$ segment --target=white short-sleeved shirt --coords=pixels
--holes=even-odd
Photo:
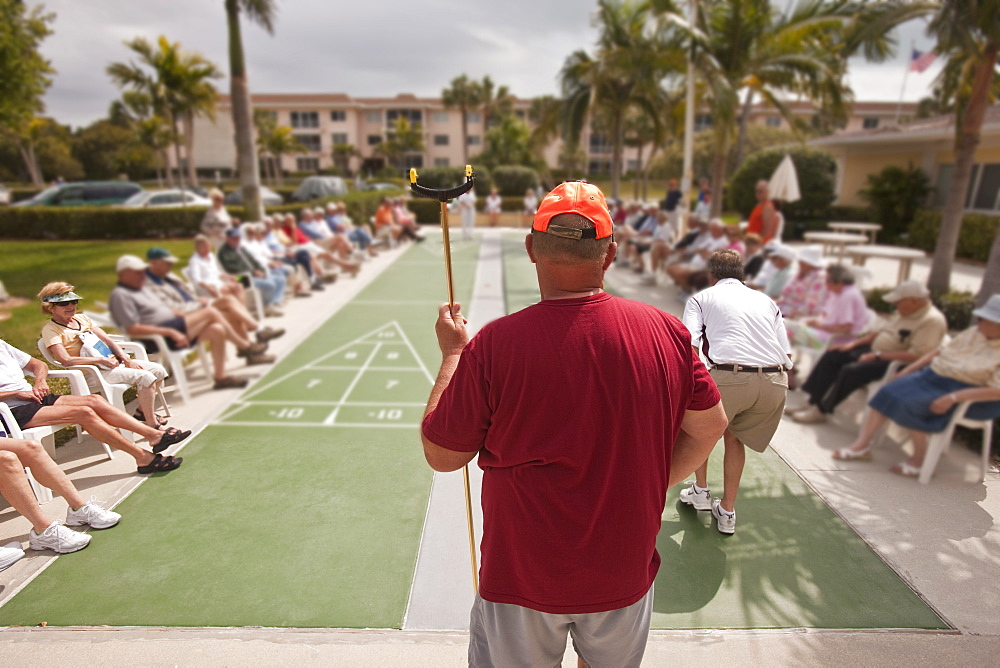
[[[196,253],[189,259],[188,270],[190,280],[197,286],[204,284],[218,286],[222,286],[222,271],[216,258],[213,254],[203,257]]]
[[[736,279],[723,279],[715,285],[692,296],[686,303],[682,320],[692,335],[692,345],[699,349],[712,364],[738,364],[750,366],[783,366],[790,369],[792,364],[789,358],[791,351],[783,319],[777,305],[765,295],[746,286]]]
[[[27,354],[4,341],[0,340],[0,392],[32,391],[32,387],[24,378],[24,368],[32,358]],[[9,398],[3,401],[11,408],[32,402],[24,400]]]

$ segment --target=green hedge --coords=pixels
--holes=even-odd
[[[127,209],[118,207],[5,207],[0,210],[0,237],[24,239],[99,239],[114,238],[127,239],[181,237],[194,235],[199,229],[206,208]],[[330,198],[345,202],[349,216],[357,223],[367,223],[376,210],[382,197],[400,194],[389,191],[351,192],[341,198]],[[292,204],[265,208],[268,213],[298,213],[307,203]],[[246,220],[242,206],[226,207],[232,216]],[[312,206],[325,204],[325,200],[308,203]]]
[[[535,189],[539,183],[538,173],[533,168],[516,165],[502,165],[496,167],[493,171],[494,184],[501,196],[508,197],[523,197],[527,189]]]
[[[963,216],[955,257],[982,262],[987,262],[993,240],[1000,225],[1000,217],[981,214],[968,213]],[[941,210],[919,210],[909,230],[908,245],[929,252],[933,252],[939,236],[942,214]]]
[[[415,214],[418,223],[425,224],[438,224],[440,220],[440,205],[437,201],[426,198],[412,197],[407,203],[408,208]],[[502,197],[501,210],[505,212],[520,212],[523,207],[523,197]],[[478,197],[477,202],[477,211],[483,212],[485,205],[485,197]],[[449,216],[459,216],[458,212],[450,211]]]

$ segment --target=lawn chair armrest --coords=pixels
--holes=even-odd
[[[72,395],[82,396],[91,394],[90,390],[82,371],[75,369],[58,369],[49,371],[49,377],[56,378],[64,378],[69,381]],[[95,367],[92,367],[95,373],[99,373]]]

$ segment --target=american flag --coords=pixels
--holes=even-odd
[[[936,54],[932,52],[921,53],[920,51],[914,49],[912,52],[910,66],[909,70],[921,73],[925,71],[934,61],[936,57]]]

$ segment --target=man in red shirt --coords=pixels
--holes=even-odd
[[[581,659],[590,665],[639,665],[644,650],[652,605],[652,586],[660,561],[655,546],[667,489],[685,479],[708,455],[727,425],[715,385],[690,345],[690,336],[679,320],[647,305],[611,296],[603,291],[604,274],[616,255],[611,218],[601,191],[588,183],[572,182],[558,186],[541,202],[524,245],[537,273],[542,302],[486,325],[470,342],[459,305],[442,307],[435,327],[444,359],[421,425],[426,461],[437,471],[456,471],[477,455],[484,473],[482,499],[484,522],[480,587],[471,615],[469,665],[556,665],[561,659],[569,632]]]

